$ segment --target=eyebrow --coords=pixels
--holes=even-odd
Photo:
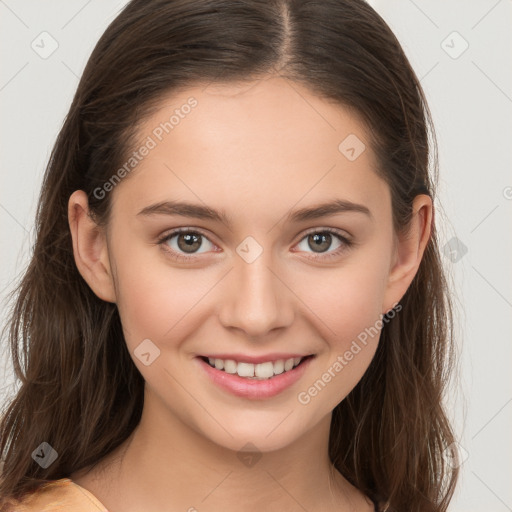
[[[182,201],[164,201],[145,207],[136,215],[149,216],[157,214],[170,215],[175,215],[206,220],[210,220],[225,223],[228,227],[232,227],[232,220],[224,210],[216,210],[208,206],[190,203]],[[315,219],[340,213],[353,212],[364,214],[373,219],[372,213],[366,206],[346,200],[337,199],[335,200],[300,209],[289,213],[285,218],[290,222],[298,222]]]

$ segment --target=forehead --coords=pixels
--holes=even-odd
[[[387,194],[387,187],[375,172],[376,166],[364,125],[352,111],[338,104],[319,97],[299,84],[280,78],[270,78],[243,84],[213,84],[193,87],[171,94],[162,101],[158,108],[141,126],[138,133],[139,145],[147,148],[125,182],[114,191],[124,206],[139,210],[151,202],[173,198],[200,200],[213,206],[224,208],[231,204],[239,211],[247,209],[269,211],[279,206],[290,208],[300,201],[300,206],[338,197],[356,202],[371,203]]]

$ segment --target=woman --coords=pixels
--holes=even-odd
[[[458,470],[444,460],[455,439],[441,399],[452,362],[451,304],[439,255],[434,219],[435,177],[429,171],[429,112],[422,89],[395,36],[377,13],[363,1],[133,1],[112,22],[92,53],[50,160],[40,196],[37,239],[32,260],[20,285],[10,325],[15,370],[23,383],[0,423],[0,448],[4,461],[0,490],[3,510],[107,510],[115,512],[175,510],[446,511],[454,490]]]

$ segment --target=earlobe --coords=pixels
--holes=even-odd
[[[68,220],[72,237],[74,259],[80,273],[95,294],[103,300],[115,303],[116,299],[109,259],[108,248],[104,230],[98,226],[90,216],[86,192],[77,189],[70,197],[68,204]]]
[[[431,236],[433,217],[433,205],[430,196],[422,194],[415,197],[412,207],[412,214],[408,231],[401,236],[397,236],[395,248],[395,256],[389,273],[384,302],[384,314],[392,308],[394,304],[398,303],[407,291],[417,272],[421,262],[426,247]]]

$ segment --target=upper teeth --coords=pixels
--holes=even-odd
[[[213,366],[219,370],[223,370],[227,373],[233,374],[237,374],[241,377],[246,377],[258,379],[267,379],[290,370],[299,364],[303,358],[301,357],[290,358],[286,360],[279,360],[272,362],[271,361],[256,364],[243,362],[238,362],[234,360],[226,360],[208,357],[208,360],[211,366]]]

